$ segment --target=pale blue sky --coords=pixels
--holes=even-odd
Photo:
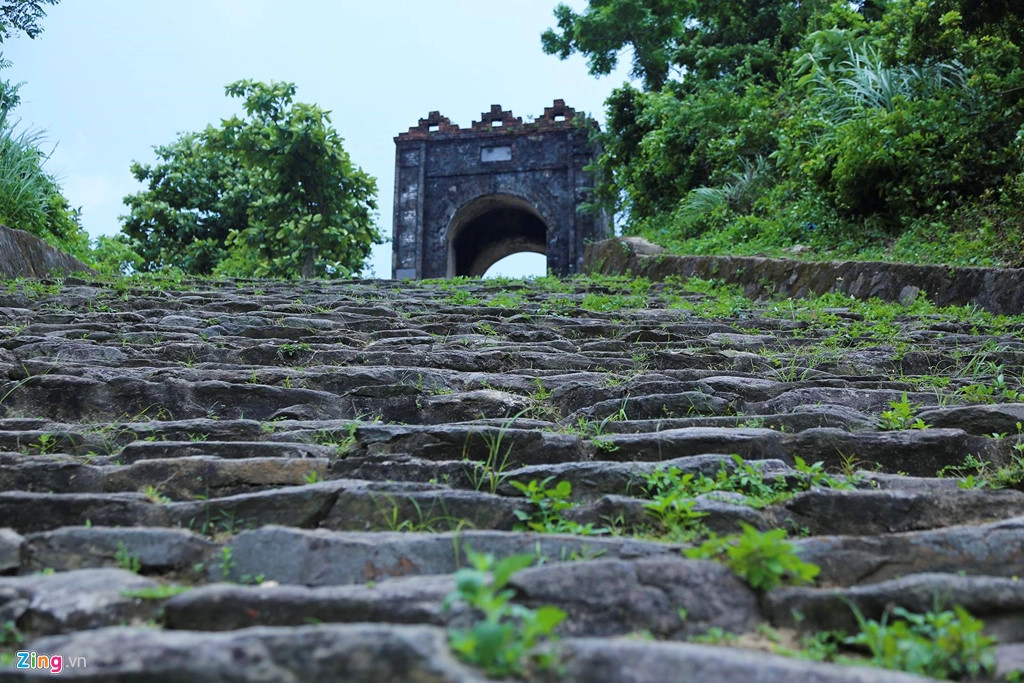
[[[627,79],[627,67],[602,80],[590,77],[580,56],[563,62],[541,51],[539,33],[554,24],[553,9],[559,0],[435,0],[431,1],[269,0],[61,0],[43,21],[44,32],[34,41],[21,36],[3,45],[3,55],[14,64],[0,76],[24,83],[19,113],[23,126],[46,130],[48,146],[57,145],[47,168],[57,174],[71,203],[83,208],[83,223],[92,236],[118,233],[123,196],[140,188],[128,172],[130,161],[153,162],[152,146],[169,143],[181,132],[197,130],[240,111],[237,101],[224,96],[224,85],[241,78],[290,81],[298,85],[297,101],[314,102],[329,110],[354,162],[378,179],[381,231],[390,237],[394,171],[394,137],[435,109],[465,127],[496,103],[520,116],[538,115],[558,97],[603,121],[603,101],[613,88]],[[390,277],[391,245],[376,248],[370,262],[377,277]],[[504,269],[508,275],[542,271],[537,255],[522,255],[519,264]],[[577,0],[568,4],[580,8],[585,2]]]

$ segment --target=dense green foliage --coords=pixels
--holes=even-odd
[[[72,208],[63,194],[56,178],[44,168],[49,155],[42,132],[20,127],[14,111],[20,102],[19,85],[0,78],[0,224],[27,231],[76,256],[88,259],[90,253],[88,236],[79,223],[78,211]],[[21,33],[32,39],[42,32],[39,22],[46,15],[42,5],[54,5],[58,0],[20,0],[0,3],[0,42]],[[12,65],[0,57],[0,69],[8,69]]]
[[[592,74],[609,73],[621,48],[633,49],[633,75],[643,80],[642,90],[627,84],[615,90],[607,102],[607,129],[603,135],[601,199],[625,215],[624,230],[686,252],[779,253],[791,249],[814,257],[845,256],[987,265],[1024,265],[1024,241],[1020,205],[1024,198],[1024,54],[1024,9],[1001,0],[879,0],[853,5],[844,2],[775,0],[592,0],[582,13],[558,6],[558,28],[542,35],[544,50],[563,58],[576,51],[587,56]]]
[[[132,174],[149,188],[124,199],[130,211],[124,218],[124,239],[141,258],[140,268],[149,271],[171,266],[198,275],[297,277],[344,277],[359,271],[373,244],[382,242],[375,223],[375,180],[351,163],[327,112],[315,105],[293,102],[294,84],[240,81],[227,86],[227,95],[244,99],[245,118],[236,116],[200,132],[184,134],[171,144],[154,148],[159,161],[154,165],[132,164]]]

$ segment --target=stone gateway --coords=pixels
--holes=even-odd
[[[559,99],[533,122],[527,123],[495,104],[467,129],[461,129],[437,111],[395,138],[396,146],[392,277],[416,279],[483,275],[490,266],[505,256],[521,252],[545,253],[549,272],[563,276],[581,272],[584,244],[611,236],[611,225],[605,211],[582,211],[594,182],[586,169],[600,151],[589,136],[593,125]]]

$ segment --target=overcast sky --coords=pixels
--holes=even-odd
[[[240,78],[296,82],[298,99],[328,108],[354,162],[378,179],[381,232],[391,237],[395,137],[435,109],[465,127],[496,103],[520,116],[538,115],[558,97],[603,121],[603,102],[612,89],[626,80],[628,68],[598,80],[588,74],[584,60],[578,56],[563,62],[541,51],[539,35],[554,23],[555,0],[369,0],[75,0],[64,0],[49,9],[39,38],[17,37],[3,45],[3,55],[14,64],[0,75],[23,85],[18,113],[24,127],[46,130],[48,146],[57,145],[47,168],[57,175],[72,205],[83,207],[83,224],[92,236],[119,232],[124,196],[141,188],[128,172],[131,161],[154,162],[153,146],[172,142],[180,132],[195,131],[241,111],[238,100],[225,97],[223,86]],[[507,274],[543,273],[543,256],[519,255],[515,264],[501,269]],[[390,277],[391,245],[376,247],[370,263],[377,277]],[[579,9],[587,3],[577,0],[567,3]]]

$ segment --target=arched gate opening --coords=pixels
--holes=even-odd
[[[466,276],[480,277],[497,261],[512,254],[524,252],[547,254],[548,242],[548,227],[536,209],[528,202],[516,196],[504,194],[493,194],[477,198],[460,208],[453,217],[448,228],[448,258],[447,277]]]

